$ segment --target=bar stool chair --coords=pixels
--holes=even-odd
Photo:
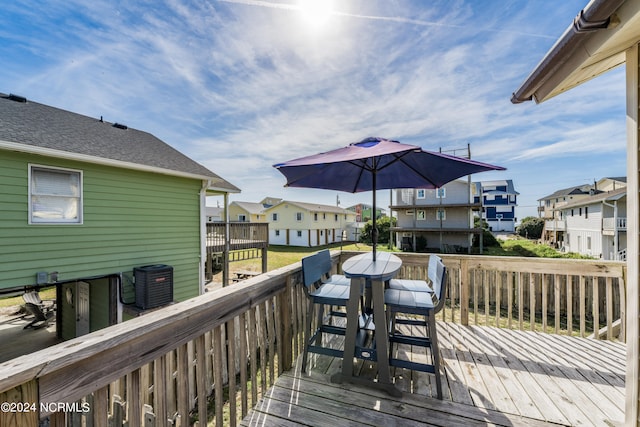
[[[343,357],[344,350],[327,347],[322,345],[322,335],[325,333],[337,335],[345,335],[346,327],[331,325],[331,319],[335,313],[331,310],[332,306],[346,307],[349,298],[350,288],[343,283],[334,283],[328,278],[331,266],[330,257],[328,261],[328,269],[326,255],[322,251],[302,259],[302,267],[304,290],[309,302],[308,311],[304,334],[304,344],[302,372],[306,372],[307,361],[309,352],[336,357]],[[327,323],[324,316],[325,306],[330,306],[330,316]],[[312,319],[315,315],[317,319],[317,328],[311,334]]]
[[[427,273],[428,281],[407,279],[393,279],[388,282],[387,288],[392,289],[396,289],[407,290],[417,292],[428,292],[433,293],[432,283],[433,283],[437,274],[437,268],[438,262],[442,263],[442,259],[436,255],[430,255]]]
[[[443,308],[445,300],[445,291],[446,269],[441,259],[434,261],[435,274],[432,284],[433,292],[412,291],[403,289],[386,289],[385,294],[385,299],[388,321],[390,325],[389,348],[389,365],[434,374],[436,380],[437,398],[442,400],[442,388],[440,374],[440,358],[436,325],[436,314]],[[429,348],[431,363],[419,363],[393,357],[393,344],[405,344]],[[406,324],[418,327],[425,327],[426,333],[424,337],[420,336],[405,335],[396,330],[396,324]],[[397,313],[420,315],[424,316],[424,320],[412,319],[396,319]]]

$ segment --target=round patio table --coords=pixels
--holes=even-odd
[[[402,266],[402,262],[399,257],[387,252],[378,252],[374,262],[372,258],[372,253],[368,252],[350,258],[343,263],[342,268],[344,275],[351,279],[350,294],[347,306],[347,326],[346,330],[342,372],[333,375],[331,381],[337,383],[345,381],[358,383],[382,389],[394,396],[400,396],[401,392],[395,387],[391,381],[388,356],[388,329],[384,306],[384,283],[394,277]],[[371,283],[372,305],[375,322],[373,348],[364,345],[367,331],[359,327],[359,300],[361,293],[361,285],[363,280]],[[378,369],[378,382],[353,375],[353,357],[376,361]]]

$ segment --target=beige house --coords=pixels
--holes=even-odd
[[[336,206],[324,205],[283,200],[277,204],[264,210],[269,224],[269,243],[275,245],[299,246],[310,247],[325,245],[342,241],[343,230],[346,232],[346,240],[353,241],[355,236],[352,230],[355,230],[356,213]]]
[[[627,193],[627,244],[627,292],[626,319],[627,347],[625,425],[636,426],[640,424],[640,292],[638,284],[640,276],[640,123],[639,119],[640,101],[640,0],[592,0],[569,25],[565,32],[517,90],[513,93],[512,102],[516,103],[532,100],[542,102],[581,84],[620,65],[626,65]],[[594,98],[584,102],[598,102]]]
[[[266,216],[264,212],[265,206],[261,203],[234,201],[229,204],[229,220],[233,222],[267,222]]]

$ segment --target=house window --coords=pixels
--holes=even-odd
[[[582,208],[579,208],[579,216],[582,216]]]
[[[407,210],[406,213],[407,215],[412,216],[414,215],[414,210]]]
[[[436,212],[436,219],[439,220],[446,220],[446,213],[445,209],[438,209]]]
[[[436,191],[436,198],[445,198],[446,196],[446,189],[444,188],[438,188]]]
[[[303,231],[299,230],[297,232],[297,237],[302,237],[302,232]]]
[[[426,193],[425,189],[418,189],[416,195],[417,199],[424,199],[426,197]]]
[[[335,214],[334,217],[334,219],[337,223],[338,219],[338,214]]]
[[[585,207],[585,219],[588,219],[588,207]]]
[[[416,212],[416,216],[417,220],[426,220],[426,214],[425,210],[417,210]]]
[[[327,219],[326,218],[326,213],[323,213],[323,220]]]
[[[36,224],[82,224],[83,220],[82,179],[82,171],[30,165],[29,174],[29,223]]]
[[[238,221],[242,222],[246,222],[247,221],[246,216],[247,215],[242,214],[238,214]]]
[[[276,237],[280,236],[280,230],[275,230],[275,235]]]
[[[318,213],[314,213],[314,221],[318,221]]]
[[[278,221],[278,213],[272,213],[272,221]]]
[[[296,212],[295,217],[296,221],[302,221],[303,219],[303,213],[301,212]]]
[[[572,218],[574,215],[574,211],[575,210],[571,209],[571,214]]]

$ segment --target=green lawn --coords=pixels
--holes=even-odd
[[[593,258],[575,253],[562,253],[549,246],[544,244],[540,244],[535,241],[521,238],[523,239],[513,239],[500,242],[500,247],[490,247],[484,248],[484,255],[503,256],[519,256],[532,257],[555,258],[590,259]]]

